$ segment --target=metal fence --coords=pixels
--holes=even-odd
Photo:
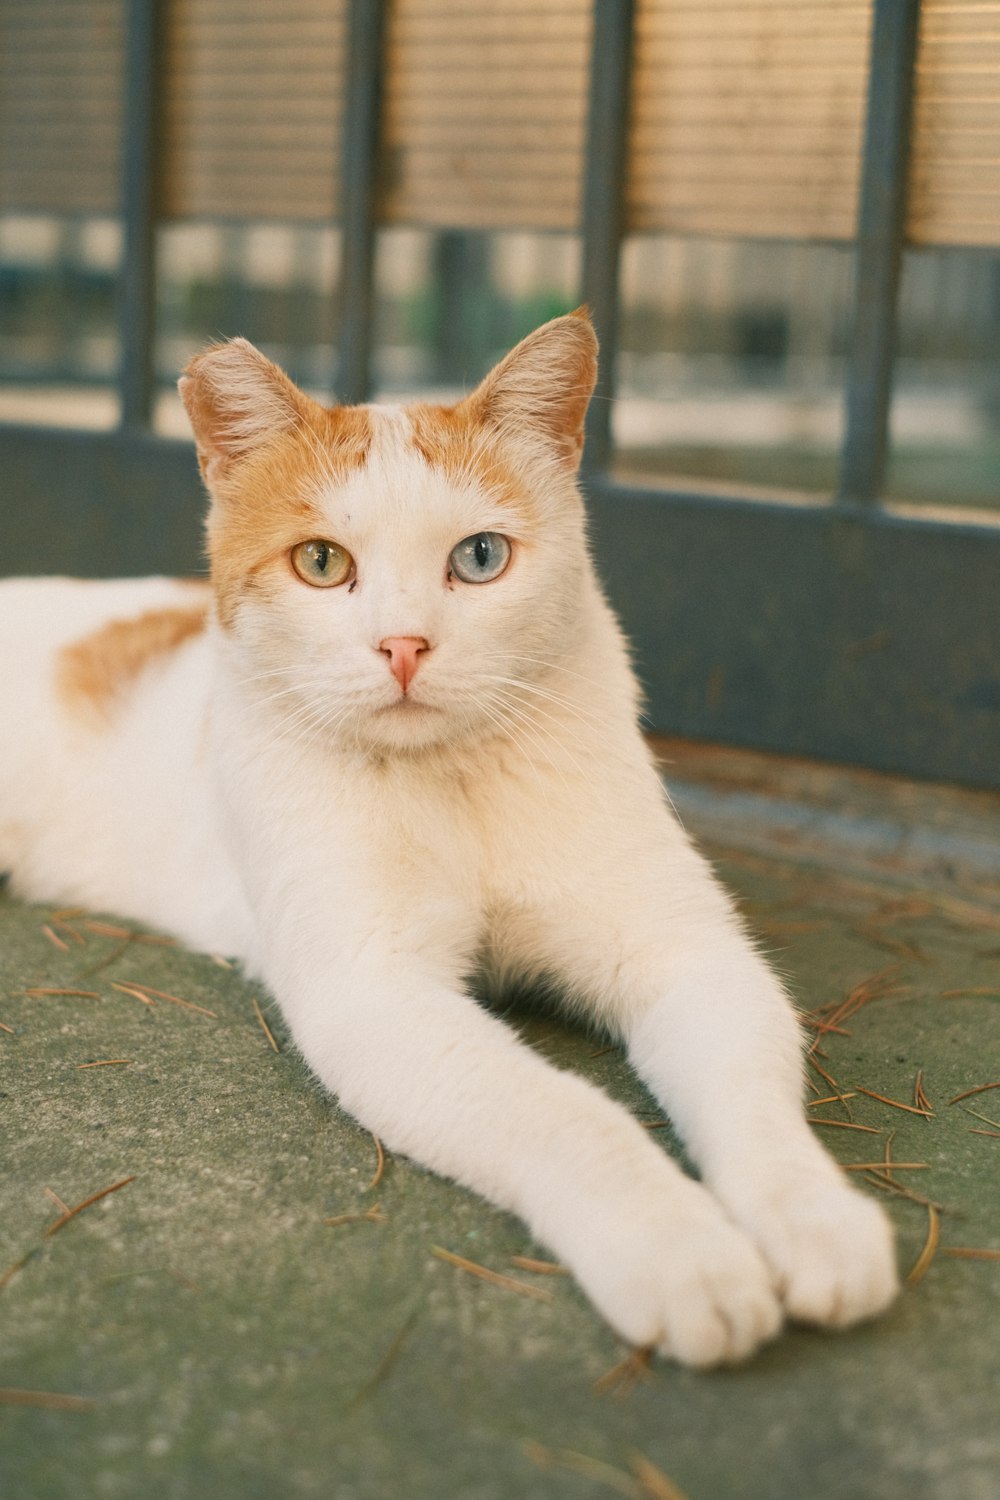
[[[590,304],[603,346],[602,372],[588,427],[585,480],[598,556],[611,594],[638,646],[652,725],[660,730],[995,786],[1000,782],[1000,530],[989,519],[910,512],[883,502],[920,6],[917,0],[874,0],[856,240],[853,325],[844,395],[846,414],[836,493],[813,502],[626,484],[614,477],[611,419],[621,325],[620,258],[626,229],[625,164],[634,79],[634,0],[595,0],[582,192],[580,300]],[[163,30],[163,0],[129,0],[124,102],[121,214],[124,239],[118,320],[120,424],[116,432],[0,427],[4,477],[0,516],[0,565],[6,571],[127,572],[197,567],[200,501],[190,450],[152,433]],[[352,0],[348,11],[339,179],[341,255],[336,389],[343,401],[365,400],[371,394],[379,166],[384,144],[386,0]]]

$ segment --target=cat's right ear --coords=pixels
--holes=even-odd
[[[245,339],[238,338],[210,347],[190,362],[179,382],[179,391],[193,428],[201,471],[209,486],[224,477],[228,468],[280,435],[302,424],[311,403],[286,375]]]

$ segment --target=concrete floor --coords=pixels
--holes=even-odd
[[[389,1160],[376,1187],[376,1145],[311,1083],[263,994],[256,996],[282,1050],[274,1051],[254,1008],[255,991],[213,958],[109,932],[90,913],[68,919],[0,897],[0,1491],[5,1500],[209,1500],[536,1500],[609,1495],[768,1500],[995,1500],[1000,1493],[1000,1088],[949,1100],[1000,1078],[1000,798],[676,744],[664,747],[680,813],[708,847],[806,1009],[836,1004],[874,975],[873,999],[824,1040],[821,1064],[853,1098],[812,1112],[865,1130],[816,1125],[842,1162],[909,1161],[888,1187],[870,1183],[895,1217],[904,1273],[921,1258],[932,1214],[900,1188],[941,1205],[939,1245],[923,1276],[880,1324],[833,1337],[795,1329],[742,1369],[698,1376],[664,1364],[605,1381],[627,1353],[567,1280],[515,1268],[511,1256],[539,1254],[518,1222],[402,1160]],[[534,1018],[524,1028],[544,1054],[590,1075],[637,1110],[652,1110],[620,1058],[560,1024]],[[483,1282],[434,1254],[435,1245],[522,1280],[543,1299]],[[860,1087],[912,1106],[918,1070],[933,1113],[919,1116],[856,1091]],[[130,982],[172,994],[213,1014],[126,992]],[[52,1232],[62,1210],[116,1187]],[[86,990],[86,995],[24,994],[33,988]],[[950,1255],[954,1250],[994,1250],[993,1257]]]

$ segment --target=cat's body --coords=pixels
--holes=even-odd
[[[569,1266],[623,1336],[699,1365],[742,1357],[775,1332],[783,1314],[839,1325],[880,1311],[896,1290],[891,1241],[881,1210],[849,1188],[802,1120],[799,1039],[788,1001],[670,812],[636,722],[636,689],[622,638],[593,578],[574,473],[594,367],[593,333],[577,316],[539,329],[456,409],[320,409],[245,343],[221,346],[196,360],[182,385],[214,504],[209,526],[213,587],[164,579],[127,582],[11,581],[0,590],[0,862],[25,897],[92,904],[162,925],[193,945],[236,954],[271,987],[308,1062],[352,1113],[390,1146],[514,1209]],[[589,1085],[546,1064],[468,994],[472,975],[486,988],[543,980],[627,1044],[634,1065],[674,1118],[711,1192],[684,1177],[633,1119]]]

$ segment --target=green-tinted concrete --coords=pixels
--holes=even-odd
[[[702,1376],[657,1364],[650,1379],[617,1396],[594,1394],[594,1382],[625,1353],[569,1281],[514,1273],[553,1294],[546,1303],[479,1282],[431,1255],[434,1244],[507,1272],[512,1254],[537,1252],[519,1223],[403,1161],[390,1161],[374,1192],[375,1146],[310,1080],[294,1053],[271,1051],[241,976],[202,956],[95,935],[61,952],[42,931],[50,913],[0,897],[0,1023],[1,1136],[0,1272],[38,1250],[0,1290],[0,1387],[89,1397],[84,1411],[0,1404],[0,1492],[5,1500],[280,1500],[314,1496],[332,1500],[499,1500],[657,1493],[630,1477],[633,1454],[644,1453],[693,1500],[797,1500],[806,1495],[828,1500],[994,1500],[1000,1492],[1000,1263],[937,1256],[924,1280],[880,1324],[835,1337],[794,1330],[745,1368]],[[888,906],[914,889],[731,849],[721,867],[808,1006],[829,1003],[884,966],[897,964],[898,993],[871,1004],[825,1044],[825,1066],[840,1080],[911,1102],[918,1067],[935,1110],[929,1121],[857,1095],[852,1119],[880,1133],[824,1128],[823,1138],[845,1163],[880,1159],[890,1131],[896,1160],[929,1164],[898,1179],[944,1205],[941,1246],[1000,1247],[1000,1136],[950,1097],[1000,1077],[1000,910],[983,891],[929,893],[929,906]],[[637,1109],[651,1109],[616,1052],[595,1057],[594,1042],[553,1022],[525,1022],[530,1039],[557,1062],[587,1072]],[[916,1260],[928,1229],[926,1208],[889,1195],[904,1270]],[[163,1002],[151,1009],[111,985],[137,980],[216,1011],[216,1020]],[[58,1211],[45,1188],[70,1205],[132,1173],[135,1180],[44,1238]],[[92,988],[100,999],[23,996],[32,985]],[[327,1226],[323,1219],[378,1204],[387,1220]],[[966,1108],[1000,1121],[1000,1089],[966,1100]],[[534,1442],[558,1457],[548,1469],[524,1447]]]

